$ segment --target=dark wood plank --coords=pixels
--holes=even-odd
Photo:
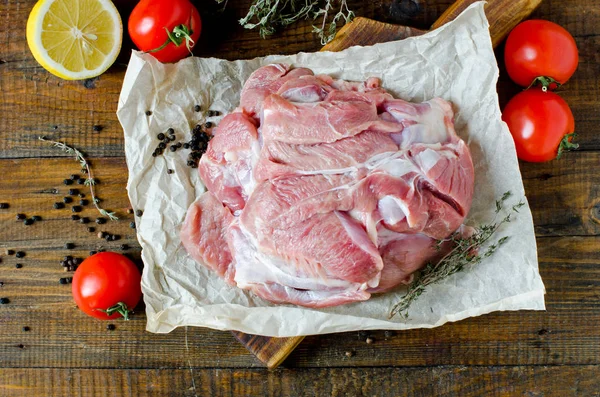
[[[24,29],[13,29],[12,26],[24,26],[29,12],[35,0],[0,3],[0,14],[7,16],[0,25],[0,39],[4,43],[0,61],[0,158],[54,156],[62,155],[36,141],[37,136],[42,135],[57,139],[66,139],[92,156],[123,156],[123,144],[122,131],[115,114],[119,94],[130,47],[127,40],[118,64],[97,79],[85,82],[67,82],[50,75],[37,65],[27,47]],[[565,26],[576,38],[580,52],[580,65],[577,73],[561,93],[573,109],[582,150],[600,150],[600,113],[597,106],[600,96],[600,86],[597,81],[600,69],[597,49],[600,45],[600,14],[594,11],[600,7],[600,0],[592,0],[575,4],[554,0],[545,0],[532,17],[552,20]],[[294,53],[300,51],[317,51],[321,44],[310,32],[310,23],[301,23],[267,40],[261,40],[256,32],[249,32],[237,26],[235,21],[247,8],[249,1],[230,1],[224,14],[217,12],[216,3],[209,1],[197,3],[205,17],[205,41],[196,53],[200,56],[216,56],[229,59],[247,58],[275,53]],[[452,1],[402,2],[386,0],[381,2],[353,2],[357,15],[423,28],[430,26]],[[499,87],[503,104],[519,90],[503,73]],[[133,3],[121,0],[117,3],[126,21],[127,9]],[[93,124],[101,124],[105,128],[99,133],[92,133]],[[413,8],[409,4],[419,4]]]
[[[231,331],[236,339],[270,369],[274,369],[283,363],[283,362],[302,341],[304,336],[281,338],[269,337],[265,336],[248,334],[236,331]]]
[[[423,368],[377,368],[284,370],[271,372],[249,369],[234,370],[226,369],[189,369],[133,370],[45,369],[5,370],[0,373],[0,392],[7,397],[51,396],[55,397],[70,396],[149,396],[210,396],[214,397],[229,396],[349,396],[412,396],[416,397],[435,396],[543,396],[547,397],[580,396],[596,396],[600,386],[600,367],[596,365],[579,366],[494,367],[458,367],[450,366]]]

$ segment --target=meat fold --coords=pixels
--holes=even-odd
[[[250,75],[241,93],[240,107],[222,119],[199,164],[200,177],[208,189],[189,209],[181,231],[182,244],[194,259],[213,270],[229,283],[270,301],[319,308],[367,300],[374,293],[386,292],[411,281],[414,273],[429,262],[438,260],[451,246],[445,240],[456,231],[469,230],[462,225],[470,209],[474,183],[474,168],[468,147],[455,132],[452,105],[439,97],[417,104],[395,98],[381,87],[380,79],[370,78],[363,82],[351,82],[314,74],[310,69],[268,64]]]

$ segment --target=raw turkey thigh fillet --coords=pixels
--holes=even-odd
[[[199,165],[200,176],[208,190],[189,209],[181,231],[182,244],[194,259],[215,272],[229,283],[275,303],[289,303],[316,308],[332,306],[369,299],[372,293],[384,292],[411,281],[413,273],[441,255],[438,243],[460,229],[470,208],[474,182],[474,170],[468,146],[454,132],[452,105],[439,97],[419,104],[395,98],[381,87],[379,79],[371,78],[362,83],[337,80],[325,75],[315,75],[308,69],[276,64],[260,68],[250,76],[241,93],[240,106],[220,122]]]

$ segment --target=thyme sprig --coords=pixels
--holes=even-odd
[[[87,176],[84,185],[89,186],[93,204],[102,215],[107,217],[111,220],[118,220],[118,218],[114,212],[110,212],[102,208],[98,204],[100,200],[96,196],[94,187],[96,183],[93,177],[90,165],[83,154],[79,150],[64,143],[47,139],[43,136],[37,138],[41,141],[48,142],[54,146],[59,148],[67,154],[75,156],[75,158],[80,164],[82,170],[86,170]]]
[[[248,29],[258,28],[262,38],[272,34],[279,28],[283,28],[301,19],[323,19],[319,27],[313,25],[313,32],[317,33],[323,45],[333,39],[337,31],[337,26],[339,22],[344,21],[345,23],[351,21],[355,15],[348,7],[347,0],[254,0],[245,17],[239,20],[240,24]],[[227,0],[216,0],[219,4],[223,3],[227,4]],[[330,17],[337,8],[337,12],[330,21]],[[340,7],[335,7],[337,3]]]
[[[505,214],[501,220],[497,220],[512,193],[506,191],[500,199],[495,202],[495,217],[491,223],[478,227],[470,236],[466,236],[457,231],[447,239],[438,241],[437,246],[440,250],[442,245],[449,242],[453,248],[436,263],[428,263],[415,277],[414,281],[409,285],[407,293],[392,308],[389,315],[389,319],[402,312],[403,317],[408,318],[408,307],[431,285],[437,283],[458,272],[468,267],[472,267],[478,264],[484,259],[489,257],[508,240],[508,236],[501,237],[498,241],[489,245],[481,252],[479,252],[504,223],[511,222],[513,213],[517,213],[525,204],[522,200],[511,207],[511,211]]]

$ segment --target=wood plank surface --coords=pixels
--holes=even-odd
[[[359,367],[351,369],[281,370],[265,373],[261,370],[245,369],[147,369],[129,370],[43,369],[7,370],[0,372],[0,393],[6,397],[52,396],[57,397],[125,396],[148,397],[168,396],[187,397],[201,396],[222,397],[236,396],[311,397],[319,395],[335,397],[407,396],[418,397],[484,396],[488,397],[523,396],[563,397],[568,396],[597,396],[600,389],[600,366],[593,365],[575,366],[549,366],[483,367],[444,366],[429,368],[381,368]]]

